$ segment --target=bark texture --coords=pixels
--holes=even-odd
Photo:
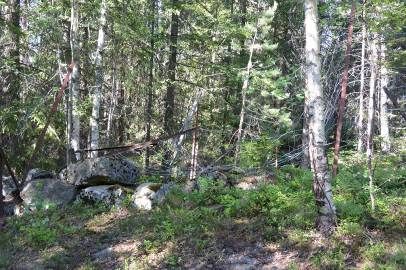
[[[95,87],[91,97],[92,101],[92,115],[90,119],[90,131],[91,141],[90,146],[93,150],[99,148],[100,140],[99,128],[100,116],[100,107],[102,92],[103,81],[104,83],[102,60],[103,60],[102,56],[105,40],[106,14],[107,9],[105,0],[101,1],[100,14],[100,24],[98,34],[97,47],[95,55]],[[98,151],[94,151],[90,153],[90,157],[93,158],[97,157]]]
[[[69,143],[70,147],[75,153],[75,157],[76,161],[80,160],[81,154],[75,151],[80,150],[80,117],[78,107],[80,100],[80,55],[79,32],[79,9],[78,0],[72,0],[71,13],[70,45],[71,45],[73,69],[72,71],[70,89],[69,98],[70,102],[69,111],[70,116],[68,117],[70,120],[68,124],[71,126],[70,130]]]
[[[366,148],[369,177],[369,187],[371,204],[371,208],[374,212],[375,206],[374,190],[373,177],[372,165],[373,153],[373,138],[374,116],[375,111],[374,102],[374,98],[376,85],[377,73],[377,62],[378,58],[377,49],[377,43],[378,35],[374,33],[371,42],[370,47],[371,51],[370,56],[370,66],[371,71],[369,87],[368,108],[367,131],[367,150]]]
[[[334,229],[336,224],[336,212],[333,200],[330,175],[329,176],[326,149],[326,140],[324,118],[325,107],[321,85],[320,43],[319,37],[317,0],[305,0],[305,32],[306,42],[305,46],[306,64],[305,76],[306,80],[305,97],[308,106],[307,117],[309,125],[309,151],[311,167],[313,174],[313,190],[319,215],[316,225],[318,230],[327,235],[331,233]]]
[[[172,134],[175,129],[174,113],[175,93],[176,70],[177,64],[177,58],[178,50],[177,46],[178,42],[179,18],[177,7],[179,2],[178,0],[172,0],[172,8],[174,8],[171,17],[171,26],[170,43],[169,50],[170,52],[168,68],[168,82],[166,95],[165,100],[164,131],[165,129],[166,134]],[[162,165],[163,169],[166,173],[166,181],[171,174],[170,163],[170,159],[172,155],[171,151],[167,148],[165,150],[163,163]]]
[[[146,116],[146,133],[145,140],[148,141],[151,139],[152,112],[154,77],[154,68],[155,46],[155,20],[156,4],[156,0],[151,0],[151,7],[150,30],[150,51],[151,49],[150,55],[149,70],[148,93],[147,101]],[[145,157],[145,169],[149,169],[150,157],[150,149],[151,148],[147,147]]]
[[[385,65],[386,57],[386,46],[383,40],[380,49],[381,55],[381,69],[380,92],[380,135],[382,140],[381,143],[381,148],[384,153],[389,153],[391,146],[390,140],[389,125],[388,104],[389,100],[386,91],[388,91],[389,81],[388,69]]]
[[[363,141],[364,143],[363,136],[364,102],[364,98],[365,76],[365,61],[366,41],[367,31],[366,27],[365,16],[366,16],[365,12],[365,1],[363,2],[362,15],[362,31],[361,64],[360,84],[359,103],[359,108],[357,128],[358,132],[358,137],[357,150],[360,154],[363,150]]]

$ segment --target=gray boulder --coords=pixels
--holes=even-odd
[[[156,191],[158,191],[160,188],[162,184],[156,183],[144,183],[137,187],[136,191],[132,196],[132,203],[135,208],[142,210],[150,210],[152,209],[153,199],[155,195]]]
[[[163,203],[166,197],[166,196],[176,185],[172,183],[166,183],[161,186],[159,190],[156,191],[153,197],[153,199],[154,203],[159,204]]]
[[[126,198],[128,193],[133,191],[129,189],[118,185],[100,185],[96,186],[88,187],[82,190],[78,195],[78,199],[88,202],[99,203],[104,203],[110,205],[120,205]]]
[[[32,180],[43,179],[49,179],[54,178],[54,174],[53,173],[42,169],[36,168],[34,168],[29,171],[25,180],[26,183],[32,181]]]
[[[67,174],[66,181],[70,184],[78,186],[84,186],[107,185],[115,184],[132,185],[136,184],[136,181],[140,175],[140,170],[132,161],[125,159],[121,159],[105,157],[98,157],[100,158],[88,159],[68,166],[66,176]]]
[[[3,177],[3,186],[2,193],[3,195],[7,200],[10,196],[11,198],[13,194],[17,189],[14,182],[11,177],[12,176],[6,176],[8,177]]]
[[[161,204],[170,190],[174,185],[169,183],[165,184],[155,183],[144,183],[137,187],[136,192],[132,196],[132,203],[135,208],[142,210],[151,210],[154,204]]]
[[[23,189],[20,194],[20,195],[23,200],[25,205],[30,209],[44,208],[46,209],[52,206],[63,206],[73,201],[76,195],[76,190],[74,186],[65,183],[53,178],[48,178],[46,179],[39,179],[28,182]]]

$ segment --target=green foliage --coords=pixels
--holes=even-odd
[[[246,141],[242,143],[240,157],[240,166],[244,168],[262,167],[271,160],[275,158],[276,150],[280,143],[276,140],[272,140],[266,137],[267,136],[262,136],[259,140],[251,141]]]
[[[368,262],[365,268],[370,270],[375,269],[406,269],[406,240],[404,237],[403,243],[399,243],[395,245],[391,246],[384,242],[373,243],[366,247],[363,253]]]
[[[321,252],[312,257],[311,260],[316,270],[317,269],[324,269],[322,270],[332,269],[337,270],[342,269],[346,269],[345,260],[345,254],[341,246],[339,246],[332,249],[329,249],[323,252]]]

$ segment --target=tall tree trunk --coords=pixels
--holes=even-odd
[[[369,188],[371,204],[371,208],[374,212],[375,206],[374,190],[373,177],[372,165],[373,153],[373,135],[374,115],[375,111],[374,104],[374,98],[376,85],[377,73],[377,62],[378,58],[377,51],[377,43],[378,35],[374,32],[370,45],[371,52],[370,57],[370,66],[371,73],[370,77],[368,105],[367,133],[367,158],[369,177]]]
[[[102,93],[102,89],[104,80],[103,74],[102,57],[105,40],[106,14],[107,7],[106,6],[106,0],[101,1],[100,14],[100,22],[98,34],[97,47],[95,55],[95,86],[94,90],[92,94],[92,115],[90,119],[90,133],[91,139],[90,148],[95,149],[99,148],[100,140],[99,121],[100,123],[100,106]],[[97,157],[99,151],[90,151],[90,157],[93,158]]]
[[[120,112],[118,122],[118,142],[119,144],[123,144],[126,139],[125,127],[126,123],[126,119],[125,102],[125,90],[121,78],[117,78],[119,79],[118,86],[118,105],[120,109],[119,112]]]
[[[3,69],[1,76],[5,79],[1,80],[2,91],[2,95],[8,93],[9,99],[11,100],[18,97],[20,90],[20,82],[19,75],[21,70],[20,59],[20,40],[21,36],[20,17],[20,5],[19,1],[15,0],[8,0],[4,6],[4,22],[6,27],[4,27],[4,39],[5,45],[2,53],[5,59],[9,60],[8,64],[1,68]]]
[[[202,98],[206,92],[206,89],[200,88],[197,92],[192,103],[192,105],[185,118],[183,122],[181,132],[191,128],[193,120],[193,116],[197,113],[199,103]],[[181,150],[181,146],[186,134],[181,135],[175,139],[175,150],[173,154],[171,164],[175,163],[177,160]]]
[[[383,39],[381,45],[381,67],[380,100],[380,135],[382,139],[381,148],[384,153],[388,153],[390,150],[390,138],[389,130],[388,107],[388,97],[386,93],[389,83],[388,71],[385,65],[386,59],[386,46]]]
[[[7,0],[1,8],[4,18],[0,18],[3,23],[0,31],[0,35],[3,45],[2,47],[0,64],[0,105],[4,106],[8,106],[14,101],[18,99],[22,89],[21,86],[21,77],[22,71],[20,61],[21,30],[20,19],[20,1],[14,0]],[[18,156],[21,148],[20,145],[19,136],[11,136],[8,134],[3,134],[3,144],[14,150],[15,155]]]
[[[113,59],[111,81],[112,79],[111,85],[112,89],[109,96],[109,103],[107,117],[107,122],[106,139],[107,143],[111,146],[113,142],[112,139],[113,119],[115,114],[115,110],[117,102],[117,67],[115,59],[114,61]]]
[[[193,131],[192,138],[192,152],[190,170],[189,179],[187,183],[186,184],[186,191],[192,191],[196,185],[197,169],[198,165],[197,160],[199,143],[198,140],[198,128],[197,130],[198,124],[198,120],[199,116],[198,109],[195,114],[195,128],[197,128]]]
[[[304,169],[308,169],[310,168],[310,164],[309,145],[309,127],[308,120],[306,116],[308,110],[306,102],[305,101],[304,108],[303,119],[302,138],[302,150],[303,154],[301,160],[301,167]]]
[[[352,42],[353,28],[356,8],[355,4],[355,0],[352,0],[352,4],[349,24],[347,42],[347,46],[345,54],[345,61],[343,75],[342,74],[341,93],[339,102],[338,119],[337,121],[336,138],[334,150],[334,158],[332,168],[333,178],[337,175],[339,155],[341,139],[344,114],[346,97],[347,96],[348,74],[349,67]]]
[[[168,135],[173,133],[175,129],[174,113],[175,91],[176,70],[177,62],[177,55],[178,51],[177,47],[178,41],[179,19],[178,10],[176,10],[178,6],[179,0],[172,0],[172,8],[175,10],[172,12],[170,41],[170,45],[169,49],[170,53],[168,68],[168,82],[165,103],[164,128],[165,131]],[[172,154],[169,148],[165,149],[164,158],[162,166],[164,171],[166,175],[165,180],[167,180],[171,173],[170,164],[169,165]]]
[[[309,149],[311,168],[313,172],[313,190],[319,215],[316,223],[318,230],[327,235],[333,231],[336,224],[336,213],[334,204],[331,184],[331,180],[329,175],[326,151],[326,140],[324,119],[325,117],[325,107],[321,85],[320,41],[319,40],[317,0],[305,0],[305,31],[306,43],[305,47],[306,63],[305,77],[306,79],[305,98],[308,105],[308,110],[307,115],[309,126]]]
[[[362,14],[362,32],[361,65],[360,90],[359,99],[359,108],[357,128],[358,132],[358,137],[357,150],[360,154],[363,150],[363,130],[364,108],[364,97],[365,75],[365,59],[366,43],[366,39],[367,33],[365,17],[366,17],[365,4],[366,0],[363,1]]]
[[[240,115],[238,130],[237,129],[236,147],[234,159],[236,167],[239,163],[239,159],[240,145],[243,132],[243,127],[245,116],[246,105],[247,99],[247,93],[249,85],[249,81],[252,67],[253,66],[252,61],[254,50],[258,32],[258,21],[255,29],[249,51],[249,57],[244,76],[243,83],[241,91],[242,99]]]
[[[2,228],[5,223],[5,218],[4,205],[3,186],[3,172],[4,164],[3,159],[1,153],[0,156],[0,229]],[[2,147],[2,143],[1,134],[0,135],[0,147]]]
[[[70,104],[69,108],[71,129],[70,127],[70,147],[75,153],[76,162],[81,159],[81,154],[75,151],[80,149],[80,117],[78,107],[80,100],[80,46],[78,38],[79,38],[79,11],[78,0],[72,0],[71,11],[71,19],[70,40],[72,55],[72,63],[74,64],[71,79],[69,98]]]
[[[150,142],[151,138],[152,112],[153,100],[153,96],[154,74],[154,68],[155,46],[155,22],[156,4],[156,0],[151,0],[151,6],[150,13],[151,11],[150,20],[150,53],[149,70],[148,93],[147,101],[146,116],[146,135],[145,140]],[[147,146],[145,156],[145,169],[148,170],[150,162],[150,148]]]

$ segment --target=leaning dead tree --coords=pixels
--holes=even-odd
[[[37,157],[37,152],[38,154],[39,149],[41,149],[44,142],[45,135],[48,129],[52,119],[53,119],[56,114],[58,106],[64,94],[65,89],[68,87],[69,82],[72,72],[74,68],[74,64],[72,63],[68,68],[67,73],[64,78],[63,82],[59,90],[56,95],[55,99],[53,103],[49,114],[46,121],[45,125],[41,131],[37,139],[34,150],[29,160],[26,165],[24,173],[24,176],[21,184],[23,184],[27,175],[29,171],[32,167]]]

